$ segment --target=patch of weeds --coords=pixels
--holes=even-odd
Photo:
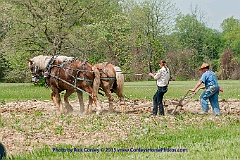
[[[18,118],[15,118],[15,124],[18,124],[20,121]]]
[[[10,116],[15,117],[15,114],[13,113],[10,114],[12,115]]]
[[[71,122],[71,118],[68,117],[66,121],[66,124],[69,125],[70,125],[72,121]]]
[[[0,105],[5,105],[6,104],[5,100],[0,100]]]
[[[0,127],[4,127],[4,122],[3,124],[1,113],[0,115]]]
[[[25,114],[25,119],[28,119],[29,117],[29,115],[27,114]]]
[[[151,116],[151,114],[147,113],[148,114],[144,114],[143,113],[142,118],[150,118]]]
[[[186,116],[191,119],[192,119],[194,115],[192,113],[188,113],[187,111]]]
[[[161,123],[161,127],[166,128],[169,126],[168,122],[166,121],[162,121]]]
[[[140,118],[141,122],[143,122],[144,124],[145,120],[145,119],[149,119],[151,115],[149,114],[143,114]]]
[[[116,119],[115,115],[111,114],[110,114],[106,116],[105,119],[107,122],[111,122],[116,120]]]
[[[43,130],[44,127],[42,123],[41,123],[37,129],[38,130]]]
[[[99,130],[104,129],[106,125],[100,121],[97,121],[92,128],[94,130]]]
[[[184,118],[182,114],[180,114],[176,116],[176,119],[179,120],[184,120]]]
[[[121,117],[122,121],[127,121],[129,119],[129,115],[125,114],[121,114]]]
[[[207,128],[212,129],[215,127],[216,127],[214,123],[214,121],[205,121],[204,124],[204,126],[207,126]]]
[[[66,116],[61,115],[61,119],[63,120],[62,125],[64,121],[67,125],[70,125],[72,121],[72,115],[66,115],[68,116],[64,115]]]
[[[34,114],[36,117],[43,116],[43,113],[41,111],[37,110],[36,111],[35,109]]]
[[[60,125],[55,128],[54,129],[54,133],[57,134],[62,135],[63,131],[63,127]]]
[[[24,132],[24,130],[20,127],[22,126],[17,125],[15,128],[16,130],[20,132]]]

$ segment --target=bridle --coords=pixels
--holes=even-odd
[[[36,66],[33,61],[32,65],[31,63],[29,67],[31,71],[32,77],[32,82],[36,83],[40,82],[39,81],[43,76],[43,71],[44,73],[44,77],[48,77],[49,73],[53,63],[55,60],[54,56],[53,58],[52,56],[46,67],[46,70],[45,71],[41,69],[39,69],[39,66]],[[46,72],[46,76],[45,74]]]
[[[41,79],[43,77],[42,74],[42,70],[39,70],[39,67],[34,65],[32,65],[28,68],[30,68],[32,76],[32,82],[37,83],[38,83],[39,79]]]

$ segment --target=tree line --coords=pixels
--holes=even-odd
[[[79,59],[85,59],[93,64],[105,61],[110,62],[121,67],[124,72],[135,73],[142,73],[141,77],[134,74],[126,74],[125,76],[127,81],[148,79],[147,72],[154,72],[158,70],[158,59],[165,59],[171,71],[171,76],[176,80],[186,80],[199,78],[199,74],[198,67],[204,62],[210,63],[212,68],[217,74],[220,79],[240,79],[240,73],[239,69],[240,63],[240,20],[230,16],[221,23],[221,31],[209,28],[204,19],[204,15],[198,7],[191,8],[191,13],[184,15],[179,10],[170,0],[147,0],[143,1],[131,0],[53,0],[2,0],[0,7],[1,14],[0,21],[0,81],[9,82],[29,82],[30,73],[27,64],[27,59],[39,55],[60,55],[73,56]]]

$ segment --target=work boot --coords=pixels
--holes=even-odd
[[[197,113],[200,115],[207,115],[208,113],[208,111],[202,111]]]

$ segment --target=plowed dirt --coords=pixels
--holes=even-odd
[[[152,101],[140,100],[127,100],[125,106],[125,113],[122,113],[121,107],[115,102],[114,106],[115,113],[108,114],[108,105],[107,101],[101,101],[100,103],[103,108],[103,112],[100,116],[96,116],[94,108],[94,113],[90,115],[80,115],[79,112],[78,101],[71,101],[74,111],[67,115],[61,115],[51,101],[38,101],[34,100],[13,102],[0,105],[0,111],[1,115],[0,120],[0,140],[4,145],[7,151],[7,154],[13,155],[23,152],[29,152],[37,148],[40,148],[44,145],[53,146],[59,144],[69,144],[75,146],[83,145],[84,146],[100,144],[107,144],[114,141],[127,139],[128,136],[134,128],[138,128],[142,123],[157,120],[161,121],[164,118],[174,124],[176,114],[197,114],[201,109],[200,104],[198,100],[190,101],[182,107],[178,107],[177,112],[173,115],[171,114],[180,100],[174,99],[164,100],[166,116],[162,117],[158,116],[154,117],[150,116],[152,108]],[[240,100],[220,100],[221,112],[222,116],[230,115],[235,118],[240,119]],[[186,119],[187,120],[196,121],[199,119],[195,117]],[[211,112],[206,118],[210,119],[214,117]],[[175,126],[168,125],[170,129]]]

